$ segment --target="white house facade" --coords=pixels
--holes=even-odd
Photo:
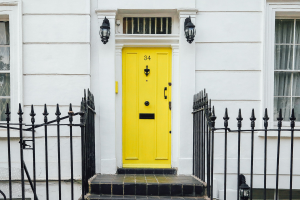
[[[95,111],[95,154],[96,174],[116,174],[118,168],[176,168],[179,175],[193,175],[193,95],[205,88],[215,108],[216,122],[215,127],[222,128],[225,108],[228,108],[230,129],[237,129],[238,109],[242,109],[243,127],[250,129],[251,110],[255,109],[256,128],[263,128],[264,108],[268,109],[270,127],[276,128],[279,108],[283,109],[283,127],[290,127],[289,116],[295,107],[296,129],[300,120],[300,49],[300,0],[154,0],[150,1],[132,0],[43,0],[0,0],[0,60],[6,65],[0,71],[0,90],[1,94],[0,111],[1,121],[5,121],[5,103],[11,103],[11,121],[18,121],[18,103],[21,103],[24,113],[24,123],[31,123],[30,111],[33,104],[37,118],[37,123],[43,123],[44,104],[48,105],[49,119],[55,119],[56,103],[60,105],[61,113],[67,115],[70,102],[75,112],[79,111],[83,90],[89,88],[94,95]],[[140,117],[150,113],[162,121],[155,125],[155,161],[140,161],[141,155],[151,142],[151,136],[140,135],[130,128],[134,120],[130,118],[131,112]],[[224,132],[215,132],[213,198],[224,199]],[[228,132],[227,199],[236,198],[237,132]],[[264,131],[256,131],[254,135],[254,176],[253,189],[263,189],[263,167]],[[283,132],[281,141],[279,194],[289,188],[290,132]],[[268,146],[267,189],[275,189],[277,132],[272,132],[267,136]],[[249,183],[250,144],[251,134],[247,132],[241,134],[241,171]],[[64,128],[61,134],[63,188],[68,188],[69,184],[68,129]],[[43,132],[36,131],[37,162],[37,179],[41,182],[45,181]],[[295,132],[294,153],[293,189],[300,190],[300,157],[297,153],[300,149],[300,132]],[[73,133],[75,180],[80,180],[80,134],[79,129]],[[49,143],[49,162],[57,163],[56,136],[50,126],[48,135]],[[19,168],[18,132],[12,131],[12,164],[15,169]],[[184,27],[187,17],[195,26],[196,34],[193,43],[187,42]],[[56,199],[57,178],[57,168],[49,169],[49,179],[53,180],[50,186],[50,199]],[[110,36],[106,44],[102,43],[99,32],[105,18],[109,20],[110,28]],[[0,152],[6,152],[7,136],[5,130],[0,132]],[[0,168],[7,171],[7,153],[0,157]],[[159,72],[160,62],[166,62],[170,71]],[[80,198],[80,182],[75,184],[75,197]],[[140,130],[151,125],[138,121],[136,126]],[[156,81],[150,88],[140,81],[151,83],[151,75]],[[166,130],[163,138],[156,134],[159,130]],[[161,85],[158,77],[168,77]],[[159,114],[164,105],[166,115]],[[40,193],[44,192],[44,186],[38,186]],[[132,71],[128,71],[133,65],[138,65]],[[30,190],[26,189],[27,194],[32,197]],[[5,172],[0,179],[6,180]],[[149,77],[145,71],[149,66]],[[137,86],[137,93],[132,92]],[[25,133],[25,138],[32,135]],[[25,153],[25,158],[32,159]]]

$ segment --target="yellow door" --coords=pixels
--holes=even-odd
[[[171,109],[170,105],[171,97],[171,48],[124,48],[123,51],[123,110],[123,167],[158,168],[171,168]]]

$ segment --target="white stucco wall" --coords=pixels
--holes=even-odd
[[[42,120],[43,104],[48,104],[49,119],[54,118],[56,102],[60,104],[62,115],[67,115],[68,104],[72,102],[74,111],[78,111],[83,89],[90,88],[95,97],[96,113],[96,173],[115,173],[117,168],[122,166],[121,100],[122,90],[121,56],[122,48],[128,46],[166,46],[172,48],[173,56],[172,107],[172,166],[178,168],[179,174],[192,174],[192,94],[206,88],[213,105],[215,105],[217,118],[216,127],[222,127],[225,107],[229,108],[229,127],[236,127],[236,118],[240,107],[244,118],[243,127],[250,127],[250,112],[254,107],[257,120],[256,127],[261,127],[264,96],[263,89],[266,83],[263,76],[265,53],[265,36],[266,2],[262,0],[185,0],[146,1],[130,0],[93,1],[79,0],[22,0],[22,35],[23,40],[22,91],[23,108],[26,122],[30,122],[29,114],[31,103],[36,107],[37,123]],[[158,15],[170,15],[173,19],[173,35],[164,37],[142,36],[138,38],[123,36],[118,32],[115,36],[115,19],[122,20],[122,16],[132,14],[139,15],[147,14]],[[228,138],[228,192],[228,199],[235,198],[236,178],[237,133],[229,133]],[[223,194],[223,157],[224,133],[217,133],[215,139],[215,174],[216,194]],[[255,132],[255,147],[254,188],[262,188],[263,137]],[[250,142],[250,133],[242,133],[241,171],[249,182]],[[268,188],[274,188],[275,153],[277,138],[268,137]],[[56,136],[49,127],[49,156],[54,168],[50,170],[50,179],[57,179],[56,146]],[[66,130],[62,130],[63,178],[69,180],[69,140]],[[37,133],[37,144],[38,179],[45,179],[43,164],[44,160],[43,131]],[[190,15],[196,26],[197,34],[192,45],[186,42],[183,33],[183,20]],[[289,137],[281,140],[281,174],[289,173]],[[112,28],[112,36],[105,46],[99,39],[99,28],[105,15],[109,18]],[[75,130],[73,139],[75,148],[75,177],[80,179],[80,142],[79,131]],[[13,165],[17,167],[19,154],[17,139],[12,142],[14,148]],[[295,167],[294,188],[300,189],[299,170]],[[6,140],[3,136],[0,141],[0,151],[5,152]],[[0,167],[6,167],[7,157],[1,156]],[[288,176],[282,176],[280,188],[286,188],[285,181]],[[114,94],[115,81],[119,81],[119,94]],[[298,151],[300,140],[296,137],[294,152]],[[299,164],[300,157],[295,154],[295,166]],[[29,155],[24,155],[30,160]]]

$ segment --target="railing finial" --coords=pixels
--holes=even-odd
[[[31,117],[31,121],[34,125],[35,120],[34,116],[36,115],[34,112],[34,108],[32,104],[31,106],[31,111],[30,115]]]
[[[264,127],[267,128],[268,126],[268,122],[269,118],[268,115],[267,108],[265,108],[265,113],[263,118],[264,122]]]
[[[47,116],[49,113],[47,111],[47,106],[48,105],[44,104],[44,114],[43,112],[44,118],[44,122],[47,123],[48,121]]]
[[[277,119],[278,121],[278,127],[281,127],[282,125],[282,119],[283,121],[282,113],[282,109],[279,110],[279,115]]]
[[[294,109],[293,107],[290,119],[291,121],[291,127],[294,128],[295,126],[295,122],[296,118],[294,113]]]
[[[9,109],[9,105],[7,102],[6,106],[6,110],[5,114],[7,115],[6,120],[6,121],[10,121],[10,115],[11,113]]]
[[[251,118],[250,116],[251,123],[251,127],[254,128],[255,126],[255,120],[256,120],[255,116],[254,109],[252,109]]]

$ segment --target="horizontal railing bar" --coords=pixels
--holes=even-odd
[[[96,114],[95,110],[89,106],[86,106],[95,114]]]
[[[254,129],[254,131],[278,131],[279,129]],[[282,131],[289,131],[293,130],[296,131],[300,131],[300,129],[280,129]],[[232,130],[229,128],[226,129],[230,132],[238,132],[239,130]],[[212,128],[212,130],[225,130],[225,128]],[[249,130],[247,129],[243,130],[240,130],[242,132],[248,132],[253,130],[249,129]]]
[[[82,124],[59,124],[60,127],[61,125],[64,126],[79,126]],[[39,124],[42,126],[46,126],[44,125],[51,126],[57,126],[57,124]],[[27,124],[24,126],[33,126],[28,124]]]

